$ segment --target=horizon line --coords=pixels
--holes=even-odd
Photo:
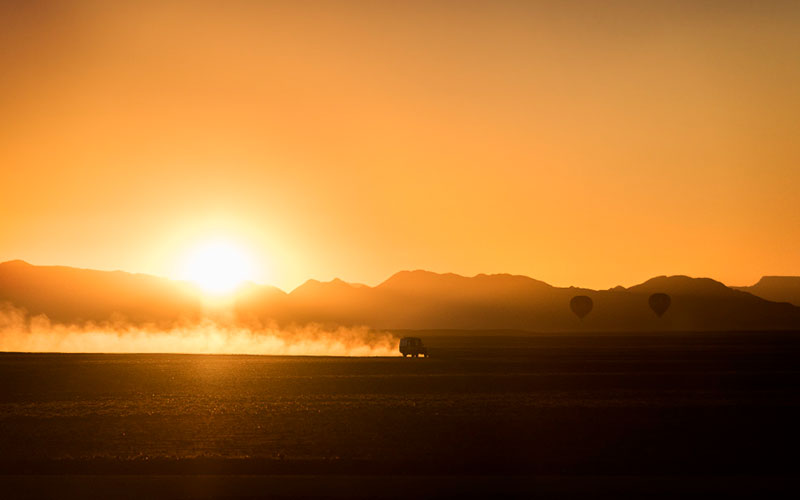
[[[400,269],[373,286],[355,281],[348,281],[338,277],[327,280],[322,280],[315,278],[308,278],[298,285],[288,291],[273,284],[257,282],[253,280],[244,280],[237,288],[249,285],[274,288],[288,295],[294,292],[308,283],[313,282],[324,284],[339,282],[352,286],[375,288],[380,286],[399,274],[421,272],[441,276],[449,275],[461,278],[472,279],[483,276],[489,277],[498,276],[519,277],[539,282],[554,288],[573,288],[581,290],[598,291],[612,290],[620,287],[626,289],[642,284],[657,278],[685,277],[693,279],[708,279],[720,283],[729,288],[753,287],[765,278],[785,278],[800,277],[791,275],[763,275],[754,283],[746,285],[730,285],[720,280],[707,276],[692,276],[688,274],[660,274],[649,277],[642,281],[627,286],[617,285],[606,288],[593,288],[575,285],[562,286],[553,284],[527,275],[504,272],[498,273],[480,273],[470,276],[453,272],[441,272],[422,269]],[[139,275],[168,280],[174,282],[194,285],[190,280],[180,279],[146,272],[130,271],[119,269],[108,269],[81,267],[62,264],[35,264],[22,259],[12,259],[7,261],[0,262],[0,266],[13,263],[20,263],[33,267],[58,267],[79,270],[114,273],[123,273],[131,275]]]

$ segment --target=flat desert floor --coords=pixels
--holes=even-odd
[[[800,332],[533,335],[520,332],[430,332],[416,332],[432,350],[430,359],[124,354],[0,354],[0,488],[15,497],[81,496],[150,497],[339,497],[464,496],[469,494],[529,497],[538,493],[550,496],[640,495],[673,497],[680,493],[775,496],[795,490],[800,445]]]

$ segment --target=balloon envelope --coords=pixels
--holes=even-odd
[[[578,318],[582,319],[590,313],[593,307],[593,302],[591,298],[587,296],[583,295],[573,297],[570,301],[570,307],[572,311]]]
[[[650,308],[654,311],[657,316],[660,317],[665,313],[670,306],[671,302],[670,296],[664,293],[653,293],[649,298],[649,304]]]

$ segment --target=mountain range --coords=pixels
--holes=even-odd
[[[469,277],[423,271],[400,271],[375,287],[348,283],[338,279],[327,282],[310,280],[288,293],[274,287],[249,283],[242,286],[225,310],[225,320],[243,322],[275,322],[280,325],[315,323],[335,325],[364,325],[378,329],[512,329],[545,332],[572,331],[647,331],[800,330],[800,277],[765,277],[751,287],[729,287],[713,279],[682,276],[658,276],[638,285],[601,290],[554,286],[525,276],[500,274]],[[210,314],[221,314],[219,310],[211,310],[200,292],[190,284],[142,274],[89,270],[58,266],[35,266],[19,260],[0,263],[0,300],[31,315],[46,315],[51,321],[61,323],[110,322],[167,325],[180,321],[196,321]],[[586,318],[580,320],[570,311],[569,302],[576,294],[592,297],[594,308]],[[670,309],[660,319],[648,307],[648,297],[655,292],[668,293],[672,300]]]
[[[734,287],[735,289],[747,292],[768,300],[778,302],[788,302],[800,307],[800,277],[790,276],[764,276],[755,285],[742,287]]]

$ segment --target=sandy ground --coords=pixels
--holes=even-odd
[[[433,355],[427,359],[163,355],[112,355],[0,354],[0,482],[9,496],[41,498],[109,492],[110,496],[203,497],[372,497],[496,495],[509,496],[661,495],[665,497],[688,492],[749,496],[760,490],[775,496],[795,490],[796,452],[800,443],[800,335],[764,333],[540,336],[425,332],[423,336]]]

